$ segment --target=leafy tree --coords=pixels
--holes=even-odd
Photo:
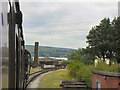
[[[69,53],[71,54],[67,56],[72,60],[81,60],[81,56],[77,51],[75,52]]]
[[[110,60],[110,64],[111,66],[111,62],[114,60],[115,60],[116,55],[120,52],[117,51],[119,51],[118,48],[119,50],[119,45],[118,43],[120,40],[117,39],[119,39],[120,31],[120,20],[118,17],[117,19],[115,18],[111,23],[109,18],[105,18],[101,21],[100,25],[93,27],[90,31],[88,36],[87,37],[87,42],[89,45],[88,47],[93,51],[95,52],[92,52],[94,56],[96,56],[100,58],[103,58],[104,62],[106,57],[107,58]],[[119,56],[120,54],[118,55]]]
[[[87,49],[81,48],[83,49],[78,48],[80,49],[76,50],[76,52],[72,52],[69,56],[68,54],[68,57],[73,60],[78,60],[87,65],[93,64],[94,57],[88,52],[87,53]]]
[[[87,41],[91,49],[92,49],[96,52],[94,54],[100,58],[103,58],[105,62],[105,58],[107,51],[107,47],[109,43],[108,43],[107,39],[107,35],[110,29],[111,24],[110,26],[110,20],[106,18],[102,20],[99,26],[93,27],[91,31],[90,29],[89,35],[87,36],[87,40],[89,41]]]
[[[115,57],[118,62],[120,63],[120,21],[120,17],[116,18],[115,17],[112,23],[112,27],[113,33],[112,31],[113,34],[113,38],[114,36],[113,40],[114,38],[114,47]],[[118,60],[119,60],[119,61],[118,61]]]
[[[59,64],[67,66],[69,63],[70,65],[70,61],[63,61]]]
[[[87,85],[90,87],[92,86],[92,75],[91,71],[101,71],[116,72],[120,72],[119,68],[117,67],[119,67],[117,63],[116,65],[116,63],[111,65],[107,65],[107,64],[103,62],[99,62],[95,68],[93,65],[86,65],[81,62],[78,60],[73,60],[69,63],[71,64],[68,64],[68,68],[70,73],[68,74],[77,80],[85,80]]]
[[[82,48],[82,62],[87,65],[95,64],[94,63],[95,58],[94,55],[90,52],[93,52],[93,50],[92,50],[88,47],[84,48]]]

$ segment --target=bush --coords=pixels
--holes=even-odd
[[[69,63],[70,65],[70,61],[63,61],[59,64],[67,66]]]
[[[109,71],[112,72],[120,72],[119,66],[116,62],[114,65],[113,63],[110,67]]]
[[[99,62],[97,66],[95,67],[92,65],[86,65],[82,63],[78,60],[73,60],[73,62],[72,60],[68,66],[68,68],[70,72],[70,76],[71,76],[78,80],[83,80],[87,82],[85,83],[89,86],[87,87],[91,87],[92,85],[92,75],[91,71],[103,71],[114,72],[118,72],[119,71],[120,73],[119,67],[118,69],[118,64],[116,64],[108,65],[103,62]]]
[[[102,62],[98,62],[97,67],[96,65],[95,70],[100,71],[109,71],[109,65],[108,65],[101,61]]]
[[[80,66],[83,66],[82,62],[81,64],[80,61],[76,60],[73,60],[73,62],[72,60],[68,66],[69,71],[70,69],[70,75],[76,78],[77,77],[76,74],[78,71],[79,69],[80,71]]]
[[[90,76],[92,76],[91,69],[93,70],[93,66],[91,65],[87,66],[82,63],[81,62],[77,60],[75,60],[71,61],[72,62],[68,65],[68,69],[70,70],[70,75],[76,79],[78,80],[82,80],[86,81],[86,83],[90,88],[91,86],[92,77]]]
[[[114,72],[120,72],[119,68],[117,63],[111,65],[107,65],[107,64],[101,61],[102,62],[99,62],[97,66],[96,65],[95,70],[99,71],[103,71]]]

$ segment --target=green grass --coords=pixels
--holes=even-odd
[[[43,69],[39,68],[32,68],[31,70],[30,68],[30,73],[37,72],[37,71],[41,71]]]
[[[2,77],[2,88],[8,88],[8,78],[7,74],[3,74]],[[1,84],[1,83],[0,82],[0,84]]]
[[[70,77],[69,72],[68,70],[62,69],[61,70],[57,70],[50,73],[44,76],[40,82],[39,88],[60,88],[60,86],[59,86],[62,80],[74,80],[74,78]]]

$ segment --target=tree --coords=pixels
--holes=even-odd
[[[76,52],[73,52],[69,55],[67,56],[69,57],[73,60],[78,60],[83,63],[87,65],[93,64],[94,57],[88,52],[87,53],[87,49],[81,48],[82,49],[78,48],[80,49],[76,50]]]
[[[67,66],[69,63],[70,65],[70,61],[63,61],[59,64]]]
[[[72,60],[81,60],[81,55],[78,53],[76,52],[78,51],[70,53],[71,54],[67,56]]]
[[[94,52],[92,52],[94,55],[100,58],[103,58],[104,62],[106,57],[107,58],[110,60],[110,66],[112,61],[113,59],[114,61],[113,57],[114,58],[116,53],[115,50],[116,52],[116,47],[115,47],[116,45],[115,34],[118,39],[117,31],[116,33],[115,31],[117,26],[115,27],[116,24],[115,23],[117,23],[116,19],[111,23],[109,18],[105,18],[101,21],[100,25],[97,26],[92,28],[90,31],[88,36],[87,37],[87,43],[88,43],[91,50],[94,50]],[[113,24],[114,23],[114,26]]]
[[[115,57],[118,62],[120,63],[120,21],[120,17],[116,18],[115,17],[112,23],[112,27],[114,40],[114,47]],[[119,61],[118,61],[118,60],[119,60]]]
[[[106,18],[104,18],[101,22],[99,26],[93,27],[90,31],[88,36],[87,37],[87,43],[88,43],[90,48],[93,50],[94,50],[94,55],[95,55],[100,58],[104,58],[103,59],[105,62],[105,57],[107,52],[107,48],[108,44],[109,44],[107,39],[108,33],[110,29],[111,25],[110,24],[110,20]]]

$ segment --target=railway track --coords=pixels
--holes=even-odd
[[[46,69],[32,73],[30,75],[26,84],[26,88],[28,86],[30,82],[31,82],[38,76],[44,73],[48,73],[46,72],[57,70],[62,68],[58,68],[56,69]]]

